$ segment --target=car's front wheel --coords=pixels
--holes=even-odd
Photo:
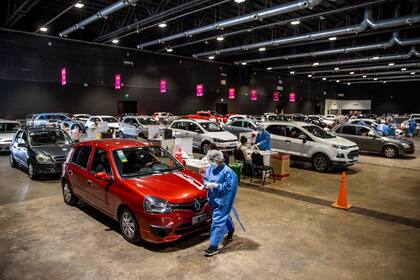
[[[28,168],[28,173],[29,177],[31,180],[35,180],[37,179],[39,175],[36,169],[32,163],[30,162],[29,161]]]
[[[73,206],[77,204],[78,200],[78,199],[74,194],[72,191],[70,183],[66,181],[65,180],[62,184],[62,186],[64,202],[69,205]]]
[[[9,156],[10,166],[13,168],[17,168],[18,166],[18,164],[14,157],[12,152],[11,151]]]
[[[328,157],[326,155],[322,154],[316,154],[312,159],[312,165],[315,170],[319,172],[327,172],[330,166],[330,161]]]
[[[204,142],[201,147],[201,151],[205,154],[207,154],[207,151],[208,153],[210,143],[208,142]]]
[[[384,153],[385,157],[390,158],[396,158],[398,156],[398,152],[397,148],[396,148],[392,146],[385,146],[383,152],[384,150]]]
[[[139,242],[141,238],[140,236],[138,223],[133,213],[127,208],[123,208],[120,212],[119,217],[119,223],[121,232],[124,238],[125,239],[131,243],[135,244]]]
[[[119,131],[117,134],[118,138],[124,138],[124,135],[122,131]]]

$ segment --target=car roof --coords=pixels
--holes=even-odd
[[[61,131],[62,129],[58,127],[50,126],[27,126],[23,128],[24,130],[33,131],[51,131],[55,130],[53,131],[59,130]]]
[[[105,117],[109,117],[116,118],[114,116],[108,115],[93,115],[90,117],[100,117],[98,118]]]
[[[262,125],[288,125],[293,124],[297,126],[302,126],[313,125],[305,122],[295,121],[271,121],[269,122],[263,122]]]
[[[11,120],[0,119],[0,123],[7,123],[20,124],[19,122]]]
[[[127,148],[140,147],[152,146],[152,143],[144,141],[140,141],[132,139],[101,139],[97,140],[93,140],[83,141],[75,145],[78,146],[93,146],[107,150],[111,150]]]

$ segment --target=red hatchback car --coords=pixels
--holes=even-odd
[[[79,199],[91,205],[119,222],[122,235],[128,242],[137,243],[141,239],[154,243],[161,243],[173,241],[185,235],[201,230],[209,228],[211,221],[211,211],[207,201],[207,192],[198,176],[184,168],[179,162],[163,149],[145,142],[125,139],[111,139],[87,141],[74,145],[64,164],[62,182],[64,201],[70,205],[75,205]]]

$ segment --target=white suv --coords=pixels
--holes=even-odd
[[[174,134],[177,138],[193,138],[193,147],[201,150],[205,155],[209,148],[210,143],[214,143],[220,151],[233,151],[236,147],[238,143],[238,138],[234,135],[226,131],[217,124],[213,122],[205,120],[181,119],[183,120],[177,120],[172,123],[169,128],[173,130]]]
[[[159,127],[157,128],[162,129],[165,127],[150,116],[128,116],[123,118],[120,125],[119,130],[119,134],[118,132],[120,138],[138,138],[136,137],[147,138],[148,136],[148,129],[152,127]]]
[[[297,160],[311,162],[314,169],[321,172],[326,172],[332,167],[345,167],[353,164],[358,161],[359,153],[359,149],[356,143],[330,133],[315,125],[309,124],[302,122],[271,122],[262,124],[271,135],[272,146],[272,150],[285,153],[290,154],[292,159]]]

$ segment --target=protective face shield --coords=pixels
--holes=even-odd
[[[220,163],[224,162],[224,158],[223,153],[217,150],[211,150],[209,153],[208,158],[210,162],[212,167],[217,167]]]

